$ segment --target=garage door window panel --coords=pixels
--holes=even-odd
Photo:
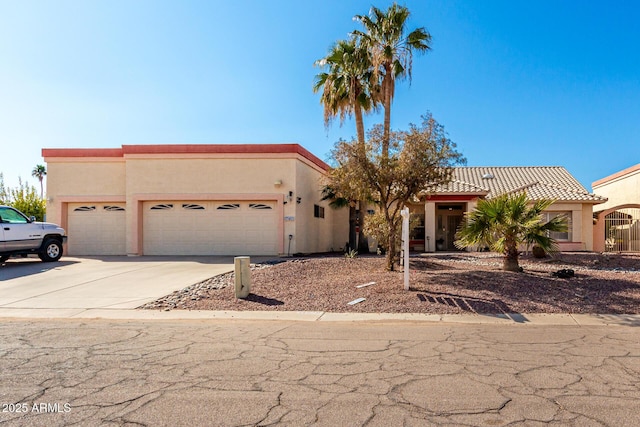
[[[150,210],[170,210],[174,208],[173,204],[158,204],[151,207]]]
[[[257,204],[249,204],[250,209],[263,210],[269,210],[274,209],[270,206],[265,204],[259,203]]]
[[[232,203],[234,204],[225,204],[221,205],[216,208],[218,210],[235,210],[240,209],[240,204],[236,203]]]
[[[198,204],[182,204],[182,208],[186,210],[203,210],[207,209],[203,206]]]

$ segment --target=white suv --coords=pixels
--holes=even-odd
[[[35,252],[43,262],[49,262],[58,261],[63,253],[62,245],[66,240],[65,230],[56,224],[40,222],[36,222],[34,217],[29,218],[19,211],[11,207],[0,205],[0,263],[4,262],[12,255],[26,255]]]

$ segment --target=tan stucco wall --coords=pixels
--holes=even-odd
[[[320,252],[340,249],[348,239],[348,209],[332,210],[326,202],[321,202],[321,181],[324,171],[315,164],[302,156],[294,154],[286,155],[278,154],[271,156],[267,153],[259,155],[232,155],[190,154],[186,155],[158,154],[138,154],[104,159],[75,157],[71,159],[57,158],[46,158],[48,169],[47,194],[51,200],[48,205],[48,220],[66,225],[66,213],[63,206],[76,201],[126,201],[127,254],[139,254],[141,250],[142,234],[142,203],[146,200],[170,200],[174,198],[182,200],[214,200],[219,197],[223,200],[233,200],[235,196],[243,200],[275,200],[280,220],[281,253],[286,254],[288,250],[288,235],[292,233],[291,252]],[[314,203],[325,208],[325,219],[314,218]],[[290,191],[294,194],[290,202],[287,197]],[[301,204],[296,203],[296,197],[301,197]],[[290,222],[284,218],[294,218]]]
[[[47,159],[47,221],[63,224],[61,207],[63,202],[67,200],[83,201],[88,200],[118,200],[124,198],[126,192],[125,187],[125,164],[124,159],[94,159],[90,160],[64,159]]]
[[[315,252],[325,252],[342,249],[344,245],[348,240],[348,208],[333,210],[327,201],[321,201],[321,191],[323,184],[324,173],[300,161],[296,165],[296,190],[291,204],[295,205],[295,218],[294,222],[285,222],[285,230],[288,226],[293,230],[294,238],[292,242],[293,253],[298,252],[308,253]],[[324,218],[314,218],[314,205],[318,205],[324,208]],[[302,198],[300,203],[295,202],[297,197]],[[286,205],[285,211],[294,207]]]
[[[253,193],[268,193],[279,192],[295,184],[294,166],[296,159],[275,159],[201,158],[192,159],[156,158],[126,158],[126,183],[128,195],[144,193]],[[281,187],[273,184],[278,180],[282,181]]]
[[[593,190],[596,194],[609,198],[607,202],[597,205],[595,210],[602,211],[619,206],[633,204],[640,204],[640,170],[638,170],[598,185],[594,183]]]

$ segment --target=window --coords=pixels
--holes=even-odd
[[[273,208],[270,206],[265,204],[259,203],[252,203],[248,206],[252,209],[266,210],[270,210]]]
[[[97,207],[93,206],[82,206],[74,209],[75,212],[84,212],[95,211]]]
[[[201,205],[195,204],[182,204],[182,208],[189,210],[205,210],[205,207]]]
[[[240,208],[240,204],[234,203],[236,204],[226,204],[218,206],[216,209],[221,210],[231,210],[238,209]]]
[[[548,236],[558,241],[572,241],[572,212],[568,211],[563,212],[542,212],[542,218],[545,223],[556,217],[561,216],[565,216],[567,219],[567,224],[568,228],[567,232],[550,232]]]
[[[25,224],[28,222],[27,218],[17,211],[13,209],[9,208],[0,208],[0,214],[1,222],[5,223],[16,224]]]
[[[314,204],[314,217],[319,218],[324,218],[324,207],[319,206]]]
[[[173,204],[159,204],[151,207],[150,210],[169,210],[173,208]]]
[[[108,205],[103,207],[103,209],[106,211],[124,211],[126,210],[122,207],[118,206],[111,206]]]

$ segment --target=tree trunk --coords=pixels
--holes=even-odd
[[[358,253],[361,254],[368,254],[369,252],[369,246],[368,239],[364,233],[363,231],[363,227],[361,224],[358,239]]]
[[[349,235],[348,250],[345,250],[345,252],[356,249],[356,230],[355,232],[356,226],[356,208],[353,206],[349,206]]]
[[[356,125],[357,139],[361,152],[358,154],[364,155],[365,138],[365,134],[362,109],[358,105],[354,105],[354,113]]]
[[[507,245],[507,246],[503,262],[503,270],[508,271],[517,272],[521,272],[518,259],[518,253],[517,246],[513,245]]]
[[[365,135],[362,110],[357,103],[354,106],[354,111],[356,126],[358,146],[358,156],[366,157],[365,140]],[[364,212],[363,207],[365,203],[362,201],[358,201],[358,205],[360,209],[360,219],[359,223],[360,229],[358,236],[358,247],[357,249],[359,254],[368,254],[369,250],[368,241],[363,231],[364,225]]]
[[[386,254],[386,269],[389,271],[395,271],[396,246],[396,230],[394,226],[390,226],[389,233],[388,246],[388,250]]]
[[[392,91],[391,85],[393,84],[392,78],[389,74],[393,72],[390,65],[385,65],[385,75],[383,79],[384,113],[383,136],[383,157],[388,159],[390,139],[390,121],[391,113]]]

